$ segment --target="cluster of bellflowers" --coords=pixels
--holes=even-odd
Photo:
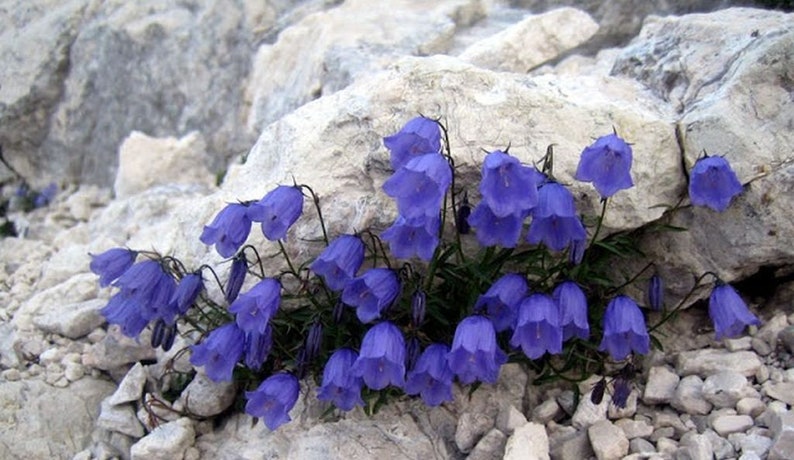
[[[390,226],[328,237],[318,196],[308,185],[280,185],[257,201],[228,203],[203,230],[200,239],[230,263],[228,279],[223,283],[209,265],[190,271],[177,258],[119,247],[92,256],[90,269],[99,276],[99,285],[116,290],[101,313],[127,336],[138,337],[148,326],[153,346],[169,350],[180,332],[195,340],[189,347],[191,362],[214,381],[237,381],[245,401],[245,411],[274,430],[290,420],[289,413],[299,397],[301,379],[314,378],[317,398],[345,412],[361,406],[370,411],[397,388],[433,407],[453,400],[453,384],[494,384],[504,363],[519,360],[544,375],[566,375],[581,379],[604,368],[604,362],[627,363],[616,380],[613,402],[623,406],[629,395],[634,356],[648,354],[653,342],[651,332],[681,307],[665,308],[663,280],[656,274],[634,277],[627,283],[610,283],[607,258],[621,252],[620,234],[597,238],[610,197],[635,185],[631,177],[632,147],[615,133],[607,134],[584,149],[573,178],[591,184],[602,198],[601,215],[587,221],[579,212],[568,185],[554,178],[551,147],[537,164],[524,164],[505,148],[484,155],[480,185],[459,184],[445,125],[422,116],[410,120],[399,132],[384,138],[394,172],[381,187],[396,202],[397,216]],[[743,189],[727,160],[720,156],[702,156],[690,172],[689,197],[692,204],[722,212]],[[708,275],[715,279],[708,307],[718,339],[736,336],[759,321],[732,287],[709,273],[697,278],[695,290]],[[323,231],[314,260],[293,263],[285,246],[291,227],[302,217],[307,196],[313,204]],[[260,224],[263,237],[276,244],[287,269],[268,270],[257,249],[246,244],[254,222]],[[622,292],[628,283],[647,282],[645,305]],[[207,291],[206,283],[216,282],[224,298],[214,298]],[[241,292],[243,284],[252,277],[249,290]],[[654,314],[658,320],[650,328],[647,322]]]

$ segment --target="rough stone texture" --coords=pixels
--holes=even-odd
[[[669,403],[675,394],[675,390],[681,378],[667,366],[655,366],[650,369],[643,396],[643,401],[647,404],[664,404]]]
[[[157,185],[182,184],[210,187],[214,185],[215,179],[207,167],[209,160],[206,153],[206,146],[202,135],[196,131],[190,133],[179,139],[171,137],[159,139],[134,130],[122,143],[119,149],[118,170],[113,187],[116,197],[121,198],[136,194]]]
[[[762,388],[766,395],[776,400],[784,402],[790,406],[794,406],[794,382],[766,382]]]
[[[753,390],[745,376],[735,371],[728,370],[714,374],[706,378],[703,385],[702,390],[703,397],[710,403],[719,408],[733,408],[740,399],[758,394]]]
[[[695,375],[705,378],[726,369],[730,369],[747,377],[753,376],[763,364],[755,353],[748,351],[730,352],[718,349],[703,349],[679,353],[675,360],[677,373],[682,376]]]
[[[144,428],[137,418],[134,408],[131,404],[114,405],[110,403],[110,397],[102,401],[100,414],[96,421],[98,427],[111,431],[123,434],[135,438],[141,438],[144,434]]]
[[[779,339],[784,345],[789,352],[790,353],[794,353],[794,326],[788,326],[782,330],[779,334]]]
[[[141,363],[136,363],[127,373],[120,383],[117,389],[108,400],[108,404],[113,405],[117,405],[135,401],[141,399],[144,385],[148,375],[146,369]]]
[[[206,376],[203,372],[199,372],[183,391],[174,406],[185,410],[189,413],[202,417],[209,417],[219,414],[229,407],[233,403],[237,389],[234,382],[214,382]]]
[[[710,460],[714,458],[712,446],[710,440],[707,436],[693,432],[688,432],[681,438],[678,449],[676,452],[676,458],[685,458],[695,460]]]
[[[114,370],[142,360],[150,360],[155,358],[156,354],[149,344],[149,338],[146,331],[143,332],[139,342],[123,335],[118,328],[114,327],[109,330],[107,335],[99,342],[91,346],[83,357],[83,364],[90,367],[103,370]]]
[[[35,316],[49,313],[50,306],[59,303],[65,303],[69,304],[87,301],[96,297],[98,290],[98,284],[94,275],[89,273],[83,273],[74,276],[64,282],[35,294],[29,300],[22,304],[14,316],[12,322],[17,328],[30,330],[35,327],[33,320]]]
[[[507,440],[507,436],[501,431],[496,428],[492,429],[484,436],[480,440],[468,455],[467,460],[498,460],[502,459],[505,452],[505,447]]]
[[[517,460],[521,459],[542,460],[549,460],[549,440],[545,428],[539,424],[530,422],[516,429],[511,437],[508,439],[505,447],[504,460]]]
[[[683,378],[679,383],[674,396],[670,404],[679,411],[689,414],[698,414],[702,415],[707,414],[711,411],[712,407],[711,403],[704,399],[702,391],[704,383],[702,379],[695,375],[690,375]]]
[[[33,459],[56,458],[68,458],[89,446],[96,418],[99,414],[100,401],[114,391],[115,386],[108,381],[90,378],[84,378],[73,383],[66,389],[56,389],[39,380],[29,380],[14,382],[1,382],[0,387],[0,458],[28,458]]]
[[[593,450],[599,460],[617,460],[628,454],[629,448],[629,442],[623,430],[606,420],[602,420],[591,425],[587,430]]]
[[[134,460],[161,460],[184,459],[188,448],[192,446],[195,440],[195,432],[193,426],[193,422],[187,418],[180,418],[179,420],[161,425],[133,445],[130,450],[130,457]]]
[[[94,299],[82,302],[67,304],[57,303],[53,304],[43,314],[33,317],[33,324],[43,331],[56,334],[73,339],[81,338],[104,323],[105,319],[98,311],[106,305],[107,301],[99,299]]]
[[[531,16],[491,36],[476,42],[461,53],[458,58],[484,68],[500,71],[522,73],[526,73],[565,52],[587,41],[597,32],[598,26],[588,14],[573,8],[559,8],[541,15]]]
[[[772,418],[772,422],[770,425],[774,439],[774,443],[770,449],[768,459],[771,460],[781,460],[794,458],[794,413],[790,411],[774,415]]]
[[[753,426],[753,420],[750,416],[744,415],[723,415],[715,417],[712,424],[713,429],[721,436],[726,437],[732,433],[744,432],[749,428]]]
[[[578,429],[584,429],[596,422],[607,419],[607,412],[612,400],[610,394],[605,394],[600,404],[594,404],[591,399],[592,390],[583,395],[580,400],[575,412],[572,417],[571,424]]]
[[[594,455],[588,435],[586,430],[579,431],[575,430],[569,434],[554,438],[551,447],[551,457],[556,460],[574,460],[586,458],[590,458]]]
[[[642,420],[621,419],[614,422],[615,426],[621,428],[628,439],[631,440],[638,437],[645,438],[649,437],[653,432],[653,426]]]

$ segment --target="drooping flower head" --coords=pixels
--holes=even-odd
[[[373,321],[381,316],[381,312],[393,302],[401,289],[397,275],[393,270],[386,268],[374,268],[367,271],[362,275],[351,280],[345,287],[342,294],[342,301],[351,307],[355,307],[358,318],[363,324]]]
[[[171,275],[165,272],[160,262],[155,260],[146,260],[134,264],[112,284],[120,289],[121,296],[134,300],[141,316],[148,321],[160,318],[171,324],[178,313],[169,303],[176,289],[176,283]]]
[[[745,302],[734,289],[730,285],[718,282],[712,291],[709,300],[709,314],[714,324],[716,339],[720,341],[723,337],[732,338],[739,336],[748,325],[761,325],[760,320],[750,312]]]
[[[280,306],[281,298],[281,285],[278,280],[271,278],[265,278],[252,287],[249,291],[240,295],[229,307],[230,312],[236,314],[236,322],[240,329],[247,333],[252,332],[263,334],[270,320],[275,314]]]
[[[588,308],[585,294],[579,286],[573,281],[565,281],[556,287],[553,292],[553,298],[559,309],[560,313],[560,324],[563,329],[563,341],[566,341],[573,337],[577,337],[584,340],[589,338]]]
[[[657,274],[653,274],[649,280],[647,294],[648,305],[652,310],[657,311],[661,310],[663,306],[663,299],[664,287],[662,278]]]
[[[36,208],[40,208],[46,206],[52,202],[57,194],[58,190],[58,186],[54,183],[50,183],[46,188],[36,195],[33,201],[33,206]]]
[[[232,260],[229,275],[225,289],[225,298],[227,302],[232,303],[237,297],[244,282],[248,269],[247,260],[244,253],[240,253]]]
[[[384,145],[391,151],[391,164],[394,171],[398,170],[415,157],[427,154],[434,154],[439,153],[441,145],[440,142],[440,128],[437,122],[421,116],[412,119],[397,133],[383,139]]]
[[[512,248],[517,245],[520,235],[523,222],[528,214],[510,214],[504,217],[497,217],[486,203],[480,203],[475,208],[469,217],[468,222],[472,227],[476,229],[476,237],[480,245],[485,247],[498,246],[506,248]]]
[[[536,177],[533,168],[522,165],[518,159],[504,152],[498,150],[488,154],[485,158],[482,169],[482,177],[479,189],[481,193],[483,202],[488,206],[494,216],[502,218],[512,215],[522,215],[534,207],[538,201]]]
[[[550,297],[544,294],[533,294],[524,299],[519,306],[515,330],[511,338],[510,344],[514,347],[522,349],[525,355],[531,359],[538,359],[547,352],[551,354],[559,354],[562,350],[562,329],[560,325],[559,312],[558,308]]]
[[[721,212],[727,209],[733,197],[742,192],[742,186],[735,173],[726,159],[720,156],[705,156],[696,162],[690,174],[689,189],[689,194],[692,204],[700,206],[706,206],[716,211]]]
[[[101,287],[106,287],[123,274],[128,269],[133,265],[138,254],[137,252],[124,248],[114,248],[97,255],[91,254],[90,270],[101,277],[99,281]]]
[[[409,371],[405,389],[406,394],[412,395],[419,394],[427,406],[437,406],[446,401],[453,401],[453,397],[451,389],[454,375],[448,364],[447,359],[449,349],[446,345],[436,343],[428,346],[419,357],[413,369]]]
[[[496,280],[484,295],[480,295],[474,307],[474,312],[484,312],[489,319],[493,322],[495,330],[499,332],[512,328],[514,326],[517,315],[518,307],[522,299],[526,296],[528,289],[526,278],[524,276],[513,273],[509,273]]]
[[[194,272],[186,275],[180,280],[170,302],[179,314],[185,314],[194,303],[198,296],[204,288],[203,284],[203,280],[200,272]]]
[[[498,380],[499,369],[507,360],[505,353],[497,346],[494,327],[491,321],[484,316],[474,315],[462,320],[457,326],[450,352],[447,357],[450,368],[463,384],[469,384],[477,380],[488,383],[494,383]]]
[[[241,203],[230,203],[218,213],[211,224],[204,227],[203,231],[200,237],[201,242],[207,245],[215,245],[217,252],[223,257],[227,258],[232,256],[242,245],[248,237],[251,227],[251,221],[248,215],[248,205]]]
[[[424,216],[412,219],[407,219],[402,216],[398,216],[393,225],[381,234],[381,239],[389,243],[391,252],[394,257],[400,259],[408,259],[417,255],[421,260],[428,261],[432,258],[434,252],[439,243],[439,232],[440,220],[439,215],[430,217]]]
[[[587,248],[587,243],[586,239],[575,239],[577,240],[572,240],[569,246],[568,258],[569,262],[573,265],[579,265],[583,261],[586,248]]]
[[[192,351],[190,362],[195,366],[203,366],[208,377],[215,382],[230,381],[236,364],[242,356],[245,342],[245,333],[239,329],[235,323],[228,323],[211,331],[207,337],[200,343],[191,347]]]
[[[630,172],[633,158],[631,146],[615,134],[611,134],[601,137],[583,151],[574,178],[580,181],[592,183],[603,199],[610,197],[620,190],[631,188],[634,184]]]
[[[340,348],[333,353],[326,363],[323,373],[322,384],[317,393],[317,399],[325,401],[330,401],[337,407],[345,411],[349,411],[355,407],[364,405],[361,395],[363,380],[351,373],[351,369],[358,356],[356,352],[348,348]]]
[[[272,327],[269,323],[263,333],[253,331],[245,333],[244,356],[244,364],[250,369],[255,370],[259,370],[264,363],[268,356],[272,347]]]
[[[621,294],[610,301],[605,312],[603,320],[603,338],[599,350],[608,352],[614,361],[620,361],[626,358],[632,351],[641,354],[648,354],[650,347],[650,340],[643,315],[636,302],[629,297]]]
[[[351,372],[353,376],[361,377],[369,389],[380,390],[391,384],[396,387],[403,388],[405,381],[405,374],[406,348],[403,336],[399,329],[390,322],[386,321],[377,324],[368,330],[363,339],[359,356],[352,367]]]
[[[538,192],[539,199],[538,206],[532,210],[532,220],[527,238],[529,244],[536,244],[543,243],[550,249],[554,251],[561,251],[577,241],[586,239],[587,235],[580,219],[577,215],[572,194],[561,184],[551,181],[542,185]]]
[[[251,205],[248,209],[248,217],[254,222],[260,222],[263,233],[268,240],[273,241],[284,239],[288,230],[301,215],[303,208],[303,194],[299,186],[278,186],[267,194],[258,202]]]
[[[290,373],[282,372],[272,375],[263,381],[255,391],[246,392],[247,401],[245,411],[249,415],[263,419],[266,426],[272,431],[291,420],[289,412],[297,402],[300,389],[298,379]]]
[[[382,187],[386,194],[395,199],[397,203],[399,214],[407,219],[436,216],[440,210],[444,195],[451,184],[452,178],[451,168],[446,158],[439,154],[429,154],[413,158],[397,171],[384,183]]]
[[[150,321],[142,315],[144,307],[137,296],[133,296],[128,293],[118,292],[111,297],[105,307],[99,311],[109,324],[114,324],[119,325],[123,334],[129,337],[137,337]]]
[[[365,246],[359,237],[352,235],[341,235],[331,242],[327,247],[310,266],[312,271],[323,278],[327,286],[334,291],[341,291],[350,279],[354,278],[364,259]]]

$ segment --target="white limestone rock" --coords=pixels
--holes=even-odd
[[[93,299],[82,302],[74,303],[56,303],[49,305],[43,314],[33,317],[33,323],[41,330],[48,333],[54,333],[72,339],[78,339],[85,336],[106,322],[100,311],[108,302],[102,299]]]
[[[647,381],[643,395],[643,402],[647,404],[666,404],[670,402],[675,394],[675,390],[681,378],[673,370],[666,366],[655,366],[650,369]]]
[[[607,420],[601,420],[591,425],[587,430],[593,450],[599,460],[615,460],[620,459],[627,455],[629,450],[629,442],[623,430],[613,424]]]
[[[729,369],[748,377],[755,375],[758,370],[763,366],[756,353],[749,351],[729,352],[725,350],[717,349],[702,349],[678,353],[675,359],[676,369],[677,374],[682,376],[695,375],[705,378],[713,374]]]
[[[237,388],[234,382],[213,382],[204,372],[199,372],[182,392],[174,406],[185,410],[189,413],[202,417],[210,417],[218,414],[224,411],[233,403]]]
[[[135,443],[130,450],[130,459],[135,460],[180,460],[184,459],[188,449],[194,444],[195,438],[195,431],[193,427],[193,422],[188,418],[183,417],[175,421],[163,424],[157,427],[148,434]]]
[[[542,14],[529,16],[491,36],[476,42],[463,51],[458,58],[487,69],[506,72],[526,73],[550,60],[590,39],[598,31],[598,25],[586,12],[565,6]]]
[[[704,382],[702,389],[703,397],[710,403],[719,408],[734,408],[739,400],[746,397],[759,396],[745,376],[737,372],[730,370],[725,370],[707,377]]]
[[[486,435],[481,438],[477,444],[471,451],[467,457],[467,460],[495,460],[502,459],[505,452],[505,446],[508,438],[503,432],[495,428],[489,431]]]
[[[520,459],[535,460],[547,460],[550,458],[549,453],[549,440],[544,426],[536,423],[529,422],[523,426],[517,428],[507,441],[503,459],[506,460],[516,460]]]
[[[671,401],[672,406],[683,413],[704,415],[709,413],[713,407],[711,403],[704,399],[702,391],[704,383],[702,379],[696,375],[690,375],[682,378],[676,389],[675,395]]]
[[[113,188],[117,198],[124,198],[138,193],[157,185],[181,184],[202,186],[209,189],[214,186],[215,178],[208,168],[209,159],[206,152],[206,145],[200,132],[194,131],[178,139],[173,137],[155,138],[134,130],[122,143],[119,149],[118,169]]]
[[[142,396],[143,388],[148,375],[146,368],[139,362],[132,366],[120,383],[118,388],[108,400],[108,404],[113,405],[118,405],[130,402],[138,401]]]

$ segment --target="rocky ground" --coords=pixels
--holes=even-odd
[[[445,0],[430,8],[421,1],[393,1],[388,8],[372,8],[370,2],[265,2],[205,1],[140,3],[42,0],[0,8],[4,66],[0,91],[0,136],[6,159],[36,187],[55,180],[62,189],[51,204],[28,213],[12,210],[7,214],[20,236],[0,239],[0,458],[135,458],[139,459],[338,458],[595,458],[794,459],[794,286],[792,282],[794,161],[794,14],[732,7],[726,2],[572,2],[572,7],[549,11],[545,2]],[[569,183],[581,148],[614,127],[634,144],[634,188],[615,198],[606,222],[608,232],[636,228],[667,220],[690,231],[657,235],[642,242],[642,250],[659,265],[671,306],[691,288],[693,274],[711,270],[738,286],[764,324],[742,338],[715,342],[701,303],[686,311],[666,330],[665,349],[643,359],[627,408],[612,406],[609,394],[596,406],[588,395],[599,376],[578,385],[533,385],[534,374],[516,363],[504,366],[498,385],[481,387],[471,397],[457,388],[455,402],[431,410],[411,399],[397,401],[370,418],[360,410],[327,416],[307,385],[289,423],[273,433],[232,407],[234,387],[212,384],[201,373],[169,404],[167,369],[189,370],[181,338],[170,354],[150,349],[146,335],[137,342],[108,327],[98,311],[111,295],[88,270],[89,255],[122,244],[176,255],[192,266],[222,262],[197,239],[201,230],[225,201],[257,199],[276,184],[298,180],[312,185],[325,200],[332,232],[388,224],[395,209],[378,189],[390,172],[381,139],[417,113],[443,116],[449,123],[452,146],[465,180],[475,171],[480,150],[506,146],[529,163],[554,142],[557,177]],[[686,206],[670,217],[657,205],[674,205],[685,192],[687,170],[703,150],[728,156],[746,189],[725,214]],[[301,241],[318,236],[318,224],[307,218],[298,221],[289,248],[304,257],[315,249]],[[580,209],[593,213],[599,200],[586,185],[573,185]],[[12,172],[4,171],[3,196],[13,199]]]

